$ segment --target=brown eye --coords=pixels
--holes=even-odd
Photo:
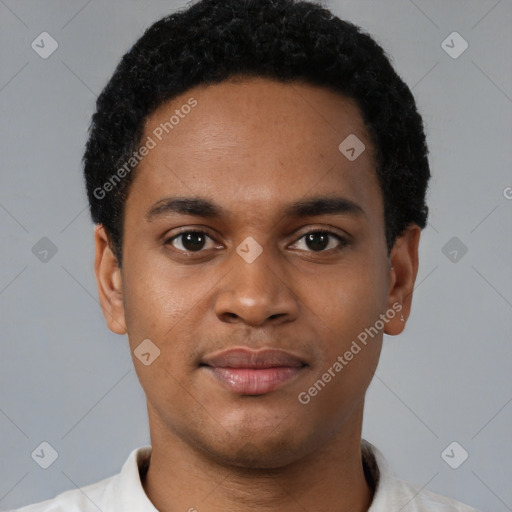
[[[176,249],[180,251],[193,252],[199,252],[204,249],[207,241],[211,239],[207,234],[201,231],[187,231],[179,234],[166,240],[166,245],[172,245]]]
[[[318,251],[322,251],[328,246],[330,234],[320,233],[316,233],[311,233],[305,236],[305,240],[306,244],[311,250]]]
[[[305,243],[305,249],[298,248],[302,250],[307,250],[315,252],[326,252],[326,249],[330,250],[333,249],[340,249],[348,244],[348,240],[345,238],[333,232],[324,230],[315,230],[317,231],[312,231],[304,235],[296,242],[295,247],[303,239]]]

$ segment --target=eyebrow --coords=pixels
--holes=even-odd
[[[344,215],[348,214],[358,216],[366,215],[364,211],[357,203],[342,197],[313,197],[294,202],[286,207],[284,211],[285,216],[294,217],[303,217],[318,216],[328,214],[333,214]]]
[[[167,197],[156,202],[148,211],[145,215],[145,219],[150,223],[157,218],[174,213],[209,218],[220,218],[226,213],[222,207],[206,199],[197,197]]]
[[[224,216],[228,217],[228,211],[219,205],[207,199],[199,197],[167,197],[158,201],[149,209],[145,215],[146,221],[151,222],[157,219],[174,213],[199,217],[214,219],[218,219]],[[356,203],[343,197],[326,197],[320,196],[299,200],[286,206],[283,212],[284,217],[311,217],[329,214],[361,216],[365,215],[364,209]]]

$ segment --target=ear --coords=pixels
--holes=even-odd
[[[395,316],[387,322],[384,332],[389,335],[398,335],[404,330],[406,321],[410,313],[414,286],[418,269],[418,249],[421,231],[418,225],[411,223],[406,229],[402,236],[397,238],[390,255],[390,269],[388,295],[387,308],[397,312]]]
[[[95,262],[94,267],[98,289],[100,303],[109,329],[116,334],[122,335],[127,333],[124,310],[122,282],[121,270],[118,265],[117,259],[111,249],[107,233],[102,225],[96,225],[94,234],[95,240]]]

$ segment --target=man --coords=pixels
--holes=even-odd
[[[425,194],[430,175],[423,125],[411,93],[392,68],[382,49],[367,35],[315,4],[290,0],[203,0],[154,24],[130,50],[99,97],[84,158],[84,170],[96,241],[95,269],[101,305],[110,330],[128,336],[138,377],[146,394],[152,445],[134,450],[119,475],[22,510],[29,511],[276,511],[475,511],[471,507],[395,479],[379,451],[361,438],[365,394],[377,366],[384,334],[401,334],[409,314],[418,266],[418,243],[427,218]]]

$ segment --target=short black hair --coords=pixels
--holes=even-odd
[[[383,196],[386,242],[389,255],[396,239],[411,222],[422,228],[426,226],[428,211],[425,198],[430,172],[423,123],[410,90],[394,70],[386,53],[374,39],[360,28],[335,16],[322,5],[307,1],[288,0],[201,0],[184,9],[155,22],[122,58],[114,73],[97,100],[83,159],[85,178],[92,221],[103,225],[120,266],[122,262],[122,244],[125,202],[137,167],[127,168],[126,163],[140,147],[145,119],[161,105],[197,85],[219,83],[235,76],[262,77],[283,82],[300,81],[328,88],[354,100],[358,106],[374,147],[378,177]]]

